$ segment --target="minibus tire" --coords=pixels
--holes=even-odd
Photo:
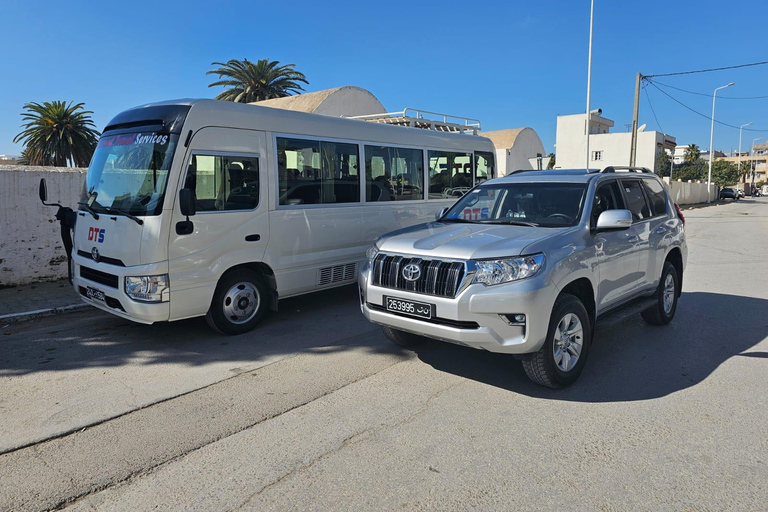
[[[227,273],[220,279],[213,297],[211,305],[206,316],[206,320],[210,327],[222,334],[235,335],[250,331],[261,321],[269,308],[269,290],[263,278],[259,273],[249,269],[238,269]],[[241,319],[236,317],[242,313]]]

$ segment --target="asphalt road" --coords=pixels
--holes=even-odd
[[[598,330],[584,374],[573,387],[555,392],[533,385],[513,358],[435,342],[411,352],[396,349],[360,315],[354,287],[289,300],[256,331],[236,338],[214,335],[201,320],[154,326],[135,325],[92,310],[3,328],[0,338],[0,510],[35,510],[66,506],[78,510],[393,510],[766,510],[768,506],[768,269],[768,199],[756,199],[686,211],[689,257],[678,313],[670,327],[650,327],[637,317]]]

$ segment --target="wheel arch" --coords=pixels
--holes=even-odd
[[[254,271],[263,277],[269,289],[270,295],[269,301],[270,309],[277,311],[278,297],[276,277],[271,267],[265,263],[261,262],[247,262],[232,266],[222,273],[223,274],[219,277],[219,281],[229,274],[238,270],[244,269]]]
[[[681,294],[683,285],[683,270],[684,272],[683,263],[682,252],[679,247],[673,247],[667,254],[665,258],[665,263],[670,262],[675,268],[677,272],[678,276],[678,298]]]
[[[560,290],[560,294],[570,294],[576,296],[583,304],[589,315],[592,331],[593,333],[596,317],[596,305],[594,288],[591,281],[585,277],[580,277],[570,282]]]

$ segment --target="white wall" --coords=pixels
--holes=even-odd
[[[534,169],[528,158],[536,157],[537,154],[541,154],[544,160],[543,164],[544,170],[548,164],[549,160],[540,139],[534,130],[529,128],[525,128],[519,133],[515,139],[514,144],[511,148],[497,148],[498,176],[504,176],[513,171]]]
[[[43,206],[38,197],[38,185],[41,177],[46,177],[49,202],[56,202],[75,208],[84,185],[85,169],[0,165],[0,285],[5,286],[67,277],[66,256],[61,242],[59,222],[54,218],[57,208]]]
[[[680,180],[670,182],[670,178],[666,177],[662,180],[667,184],[672,200],[677,203],[683,205],[705,203],[707,202],[707,183],[699,181],[690,181],[684,182]],[[710,193],[710,200],[713,201],[717,200],[718,191],[716,186],[712,183]]]

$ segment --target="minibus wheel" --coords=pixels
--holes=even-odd
[[[246,269],[238,269],[227,273],[219,281],[212,302],[206,317],[208,324],[215,330],[223,334],[235,335],[244,333],[252,329],[261,321],[269,307],[268,298],[268,287],[260,274],[252,270]]]

